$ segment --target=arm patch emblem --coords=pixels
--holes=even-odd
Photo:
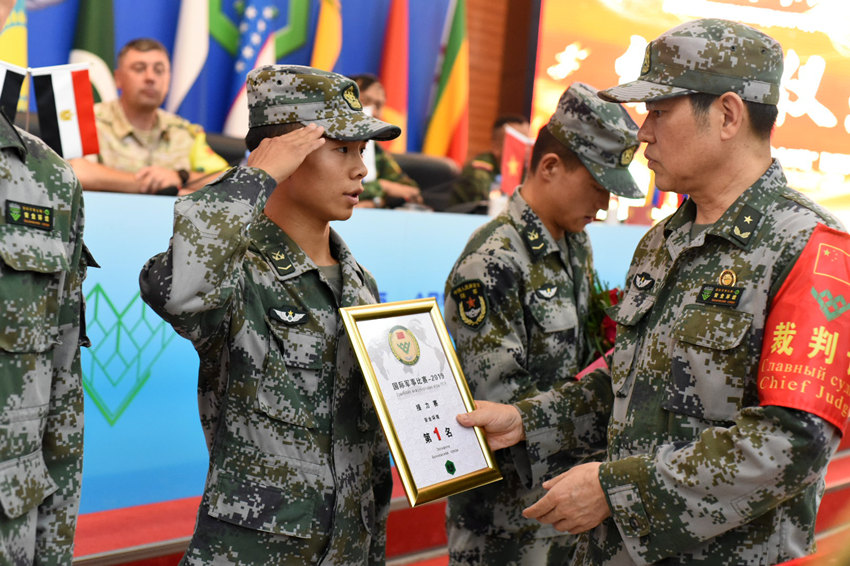
[[[463,281],[452,289],[451,294],[457,305],[459,319],[465,325],[471,328],[476,329],[480,328],[486,319],[488,312],[488,308],[484,285],[480,280]]]

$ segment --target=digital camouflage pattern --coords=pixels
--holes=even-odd
[[[596,89],[583,83],[573,83],[560,97],[557,109],[546,126],[549,132],[563,144],[575,153],[597,182],[613,194],[629,198],[641,198],[645,195],[640,191],[628,170],[630,164],[639,146],[637,137],[638,127],[623,107],[600,100]]]
[[[500,165],[497,161],[495,154],[491,152],[485,152],[477,155],[464,165],[459,177],[453,183],[450,200],[451,205],[485,200],[489,200],[489,194],[496,179],[500,174]]]
[[[0,320],[0,463],[0,563],[19,565],[39,564],[62,565],[72,562],[75,525],[79,506],[83,447],[83,395],[80,360],[80,345],[88,345],[84,330],[82,284],[87,264],[94,264],[83,245],[83,203],[81,187],[68,164],[37,138],[13,127],[3,115],[0,119],[0,201],[4,210],[0,222],[0,296],[3,302],[3,316]]]
[[[454,338],[461,365],[474,398],[507,403],[547,390],[561,380],[571,380],[584,366],[588,354],[584,322],[588,309],[593,258],[587,233],[569,234],[558,243],[521,196],[521,188],[512,195],[504,212],[477,230],[471,237],[448,277],[445,294],[446,323]],[[580,457],[564,453],[534,462],[530,474],[520,475],[509,450],[494,454],[504,480],[448,498],[447,514],[451,564],[567,564],[575,539],[521,516],[522,510],[545,494],[540,483],[580,461]],[[604,431],[592,438],[577,432],[591,444],[604,445]],[[547,562],[550,546],[558,549]]]
[[[788,187],[780,166],[775,161],[758,181],[739,197],[712,226],[691,238],[696,206],[688,200],[675,214],[651,229],[639,245],[628,273],[624,297],[611,313],[619,326],[607,393],[601,386],[608,378],[607,371],[596,371],[573,386],[519,404],[532,453],[542,456],[572,447],[573,439],[557,432],[558,425],[587,417],[571,413],[571,398],[598,405],[601,415],[610,412],[607,460],[600,469],[600,480],[614,515],[580,539],[576,563],[592,565],[649,564],[775,564],[813,552],[814,524],[827,464],[839,441],[839,430],[812,414],[785,408],[759,406],[756,376],[771,302],[819,221],[835,228],[840,225],[832,215]],[[706,298],[703,288],[720,284],[737,290],[737,301],[726,304]]]
[[[414,187],[418,186],[416,182],[405,173],[395,159],[380,146],[375,145],[375,159],[376,179],[363,183],[364,190],[360,197],[361,201],[371,200],[377,198],[385,198],[385,192],[380,185],[380,180],[386,180]]]
[[[331,230],[330,249],[341,265],[343,288],[340,302],[315,264],[262,211],[276,184],[263,170],[235,167],[214,183],[176,202],[174,232],[168,251],[154,257],[145,265],[140,278],[143,299],[196,347],[200,360],[198,393],[201,420],[210,453],[210,467],[194,533],[183,564],[312,564],[345,565],[384,564],[385,530],[392,485],[387,447],[360,371],[338,313],[338,307],[377,303],[378,292],[373,277],[357,263],[339,236]]]
[[[346,141],[373,139],[385,141],[398,137],[401,132],[399,128],[364,113],[359,98],[359,88],[354,81],[338,74],[298,65],[268,65],[252,70],[247,77],[247,95],[250,127],[275,124],[302,123],[314,123],[323,127],[327,136],[331,138]]]
[[[99,145],[99,155],[87,157],[111,168],[134,173],[147,166],[157,166],[169,169],[210,173],[227,169],[228,163],[211,149],[206,141],[206,135],[201,127],[171,113],[158,109],[154,128],[149,132],[136,130],[128,120],[118,99],[112,101],[99,103],[94,106]]]
[[[613,102],[650,101],[697,92],[717,95],[733,91],[747,101],[774,105],[778,104],[783,70],[783,53],[780,44],[772,38],[749,26],[731,21],[716,19],[700,19],[684,23],[664,33],[648,44],[639,79],[601,91],[599,96]]]

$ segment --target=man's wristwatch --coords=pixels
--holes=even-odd
[[[189,179],[190,175],[188,171],[184,169],[180,169],[176,171],[180,179],[181,185],[186,185]]]

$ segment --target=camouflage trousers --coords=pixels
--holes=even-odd
[[[449,555],[449,566],[565,566],[570,564],[575,550],[575,538],[570,535],[539,538],[517,536],[505,537],[478,534],[466,529],[462,529],[448,521],[447,528]]]

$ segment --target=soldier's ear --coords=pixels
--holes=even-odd
[[[538,164],[538,174],[545,180],[551,180],[559,167],[562,167],[562,163],[560,157],[555,153],[551,152],[543,155]]]

